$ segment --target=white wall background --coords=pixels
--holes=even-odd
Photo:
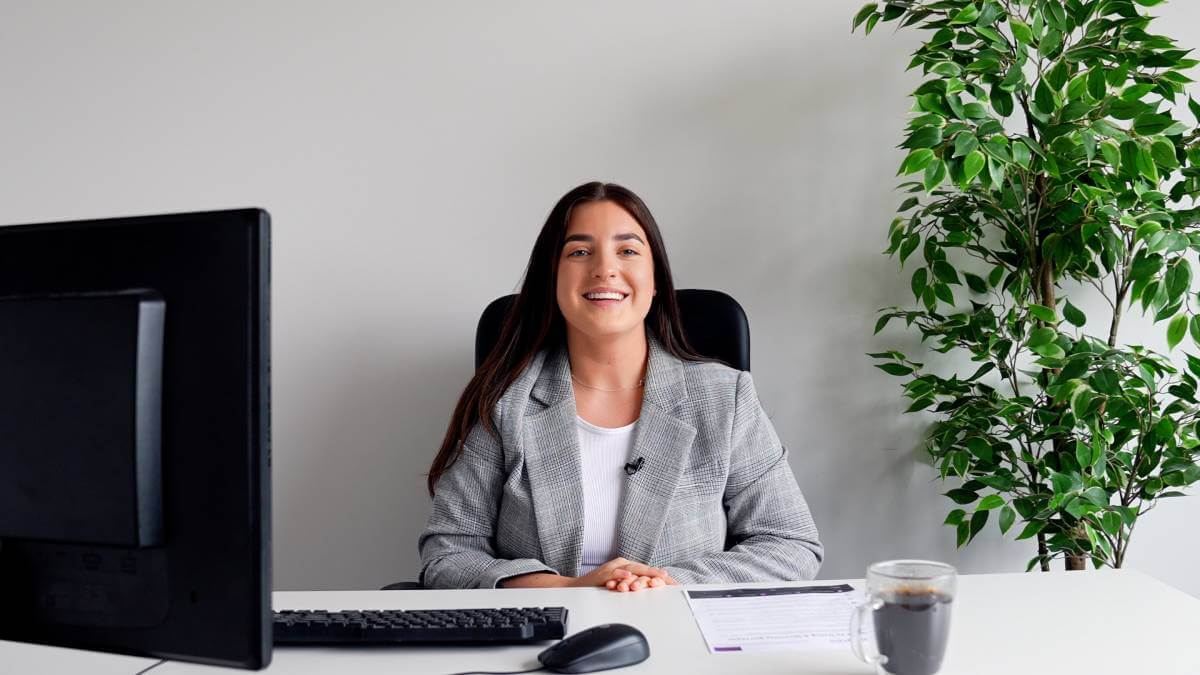
[[[13,223],[258,205],[273,213],[275,582],[278,589],[370,588],[417,574],[416,540],[428,510],[423,476],[471,368],[474,324],[485,303],[516,288],[535,234],[556,198],[590,178],[622,182],[644,196],[664,229],[679,287],[721,288],[741,300],[751,319],[756,384],[785,444],[827,546],[824,578],[858,577],[872,560],[905,556],[944,558],[967,572],[1017,571],[1033,553],[1030,542],[1003,541],[993,527],[962,552],[941,520],[951,504],[916,448],[927,420],[903,415],[897,381],[873,368],[863,352],[916,342],[900,331],[870,336],[877,307],[908,301],[907,280],[879,252],[898,197],[892,189],[910,91],[920,80],[903,70],[919,34],[885,27],[868,39],[848,33],[859,0],[624,2],[16,2],[0,1],[0,223]],[[1128,564],[1200,596],[1194,565],[1200,498],[1166,500],[1138,528]],[[1200,6],[1178,0],[1157,9],[1163,31],[1190,48],[1200,46]],[[1126,338],[1161,345],[1161,329],[1129,322]]]

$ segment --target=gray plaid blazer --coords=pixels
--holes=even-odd
[[[628,478],[620,508],[617,556],[665,568],[681,584],[812,579],[824,555],[816,527],[787,460],[788,455],[757,398],[750,374],[720,364],[685,362],[667,353],[653,336],[649,336],[649,361],[631,457],[644,457],[643,467]],[[421,582],[431,588],[491,588],[507,577],[542,571],[577,577],[580,569],[584,512],[575,402],[565,347],[539,353],[505,393],[496,408],[499,442],[478,424],[465,441],[462,455],[439,479],[429,521],[418,542],[422,561]]]

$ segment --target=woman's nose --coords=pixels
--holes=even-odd
[[[597,278],[610,278],[616,276],[616,266],[614,260],[606,255],[597,255],[595,258],[595,266],[593,272],[593,276]]]

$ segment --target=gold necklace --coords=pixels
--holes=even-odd
[[[571,376],[572,380],[583,387],[603,392],[616,392],[634,389],[644,386],[644,377],[639,380],[637,384],[629,387],[614,389],[605,389],[586,384],[580,381],[572,371]]]

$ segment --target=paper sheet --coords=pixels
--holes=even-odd
[[[686,596],[691,610],[711,653],[725,653],[756,650],[785,649],[807,650],[816,649],[849,650],[849,618],[861,595],[848,585],[785,588],[754,588],[687,591]]]

